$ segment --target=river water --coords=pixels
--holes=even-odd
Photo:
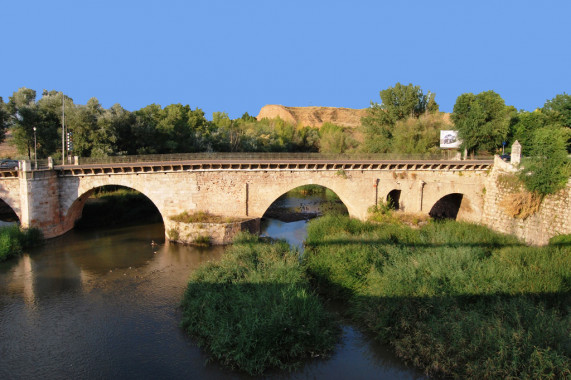
[[[107,379],[111,378],[218,379],[241,379],[250,377],[222,368],[217,362],[209,362],[207,356],[180,328],[181,313],[178,307],[190,273],[206,261],[219,259],[225,252],[222,247],[200,248],[165,243],[162,223],[139,226],[105,229],[75,230],[26,253],[19,258],[0,264],[0,379]],[[421,373],[402,364],[386,349],[375,343],[349,324],[345,324],[341,341],[330,358],[311,361],[294,372],[271,372],[262,377],[272,379],[410,379],[423,378]],[[288,239],[292,245],[300,246],[306,232],[306,220],[286,223],[275,220],[264,220],[263,235]],[[160,246],[150,246],[153,239]]]

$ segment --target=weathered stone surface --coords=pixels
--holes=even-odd
[[[484,201],[485,206],[482,218],[482,223],[495,230],[517,236],[528,244],[537,245],[546,245],[551,237],[561,234],[571,234],[571,179],[565,189],[554,195],[548,196],[544,199],[538,212],[525,219],[514,218],[508,215],[501,206],[502,201],[509,195],[512,190],[502,186],[498,179],[501,174],[514,174],[514,169],[494,163],[494,168],[486,180]],[[499,158],[495,160],[502,162]]]
[[[192,244],[204,237],[208,238],[211,244],[216,245],[222,245],[231,244],[235,236],[241,232],[249,232],[255,234],[260,232],[260,218],[254,218],[238,222],[226,223],[190,223],[176,222],[169,219],[165,220],[165,227],[166,235],[169,240],[185,244]]]
[[[21,172],[18,178],[0,178],[0,197],[15,211],[24,227],[40,227],[47,238],[57,236],[73,228],[75,223],[81,216],[85,201],[96,188],[108,185],[119,185],[134,189],[147,196],[157,207],[168,231],[171,217],[183,211],[202,211],[217,215],[242,218],[260,218],[277,198],[296,187],[311,184],[324,186],[335,192],[346,206],[351,217],[366,219],[369,207],[386,200],[391,191],[400,190],[399,209],[408,212],[419,212],[428,214],[438,201],[449,194],[462,194],[457,219],[485,224],[497,230],[517,235],[534,244],[544,244],[553,235],[571,233],[571,185],[559,195],[547,199],[538,215],[524,220],[514,220],[501,212],[499,207],[503,194],[496,184],[497,173],[510,169],[499,159],[491,171],[434,169],[428,170],[338,170],[325,168],[312,170],[301,169],[237,170],[185,170],[166,172],[123,172],[107,174],[77,175],[60,176],[53,170]]]

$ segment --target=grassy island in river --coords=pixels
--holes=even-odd
[[[193,273],[182,301],[183,317],[182,327],[192,336],[196,338],[201,346],[224,365],[252,374],[258,374],[269,368],[289,369],[309,358],[325,355],[330,352],[339,338],[340,330],[331,315],[325,311],[318,298],[311,290],[302,267],[299,262],[299,255],[283,241],[271,243],[263,242],[251,235],[242,235],[227,252],[220,262],[206,264]]]

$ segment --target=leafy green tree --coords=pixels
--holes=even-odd
[[[162,116],[162,109],[160,105],[156,104],[152,104],[134,112],[135,120],[131,129],[133,142],[129,151],[130,154],[155,154],[161,152],[160,139],[159,132],[157,128]]]
[[[257,118],[248,114],[248,112],[246,112],[241,116],[240,120],[247,122],[256,122],[257,120]]]
[[[538,129],[548,126],[550,123],[550,117],[544,113],[540,109],[532,112],[521,111],[513,114],[510,121],[509,131],[510,137],[509,139],[512,143],[517,140],[522,145],[522,155],[529,155],[532,149],[534,134]]]
[[[564,92],[563,94],[558,94],[552,99],[547,101],[544,106],[543,109],[544,112],[553,117],[562,123],[566,127],[571,128],[571,95],[569,95]]]
[[[450,128],[441,114],[426,114],[416,118],[410,118],[398,121],[395,125],[390,150],[393,153],[406,153],[413,154],[436,153],[440,152],[439,143],[440,130]]]
[[[133,140],[132,129],[135,123],[135,115],[122,107],[120,104],[115,104],[110,108],[106,109],[98,120],[98,124],[105,134],[112,137],[107,138],[113,155],[121,155],[128,154],[136,149],[133,144]]]
[[[99,141],[102,139],[107,138],[106,134],[102,131],[98,125],[98,120],[104,111],[99,102],[96,98],[90,98],[86,105],[80,105],[66,113],[67,125],[69,130],[73,135],[74,154],[85,157],[90,157],[94,152],[96,156],[103,156],[108,151],[102,147],[107,144],[107,141]],[[94,144],[98,144],[98,148],[94,150]]]
[[[510,108],[506,107],[504,100],[496,93],[490,90],[476,95],[469,93],[462,94],[457,99],[453,110],[452,119],[459,133],[459,137],[463,142],[463,147],[471,153],[482,151],[494,152],[506,140],[509,129],[509,116]]]
[[[567,142],[570,136],[570,132],[568,128],[563,127],[555,128],[545,127],[535,131],[529,158],[522,162],[524,168],[521,172],[520,177],[529,191],[536,192],[542,195],[552,194],[565,187],[568,180],[571,174],[571,162],[567,154]]]
[[[40,115],[40,120],[37,127],[38,141],[38,153],[39,157],[44,157],[56,155],[56,152],[61,151],[61,129],[62,107],[62,101],[63,93],[54,90],[50,91],[44,90],[41,97],[37,102]],[[71,98],[65,96],[65,101],[66,113],[73,112],[74,104]]]
[[[364,149],[369,152],[380,153],[389,152],[393,133],[393,128],[396,122],[410,117],[417,118],[421,115],[427,112],[431,113],[438,111],[438,105],[435,101],[435,94],[429,92],[425,95],[420,87],[412,84],[404,85],[398,83],[393,87],[380,91],[381,104],[372,102],[368,111],[368,115],[362,119],[362,124],[364,129],[365,139]]]
[[[329,123],[324,123],[319,130],[320,141],[319,142],[319,151],[323,153],[344,153],[355,147],[356,144],[345,131],[343,127]]]
[[[2,97],[0,97],[0,143],[4,141],[6,136],[6,131],[8,127],[9,115],[8,108],[6,104],[4,102]]]
[[[20,154],[26,154],[31,160],[31,151],[33,150],[34,138],[34,133],[33,129],[39,122],[39,115],[38,108],[36,104],[36,91],[24,87],[13,93],[8,102],[8,110],[10,117],[9,123],[13,131],[13,142]]]
[[[543,112],[547,114],[551,119],[553,124],[560,124],[566,128],[571,129],[571,95],[565,93],[557,95],[552,99],[546,102],[543,108]],[[570,135],[570,139],[567,141],[568,153],[571,153],[571,133]]]

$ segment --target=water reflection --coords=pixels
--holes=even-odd
[[[307,235],[307,220],[296,221],[292,222],[285,222],[275,219],[267,218],[263,218],[260,225],[261,233],[260,231],[260,236],[264,236],[271,237],[275,239],[282,239],[287,241],[291,246],[296,248],[301,252],[303,249],[303,243]]]
[[[160,225],[154,225],[72,232],[16,259],[0,265],[0,379],[21,378],[182,378],[235,379],[247,377],[222,368],[215,362],[206,363],[208,358],[179,327],[181,316],[178,307],[190,273],[206,261],[219,259],[223,254],[223,248],[198,248],[164,243],[164,227]],[[293,373],[270,373],[265,378],[413,378],[419,377],[418,373],[404,367],[350,326],[345,326],[343,339],[331,358],[313,361]],[[299,245],[305,236],[305,220],[289,224],[268,220],[265,232],[275,237],[283,237]],[[158,247],[151,246],[150,241],[160,242]]]

